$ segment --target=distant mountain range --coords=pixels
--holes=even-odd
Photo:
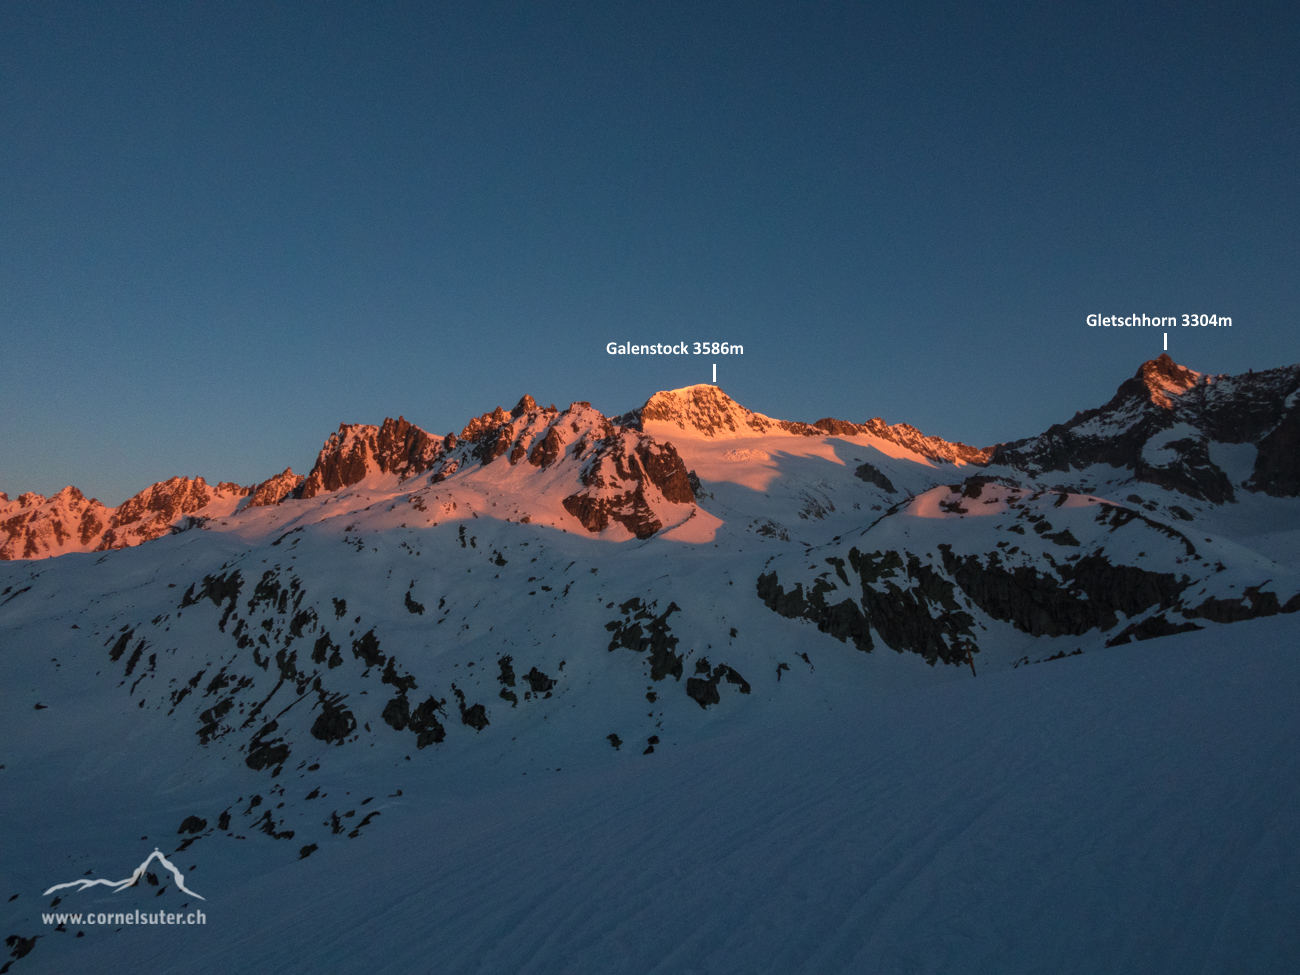
[[[877,418],[859,424],[826,417],[813,423],[776,420],[743,408],[715,386],[701,385],[655,394],[641,407],[611,420],[581,401],[560,412],[525,396],[508,414],[500,407],[471,421],[459,434],[433,435],[399,417],[378,425],[344,424],[329,437],[305,478],[289,469],[251,487],[179,477],[151,485],[113,509],[69,486],[49,498],[30,492],[12,500],[0,492],[0,559],[30,559],[127,547],[160,537],[191,523],[183,518],[229,518],[244,510],[337,492],[377,473],[407,479],[427,473],[434,483],[459,474],[464,479],[503,456],[512,468],[524,460],[541,473],[556,465],[581,467],[561,504],[587,530],[600,533],[613,521],[644,539],[675,519],[673,505],[692,504],[688,472],[672,443],[683,438],[717,441],[783,434],[811,438],[862,438],[900,450],[926,464],[946,463],[986,467],[996,473],[1067,486],[1089,468],[1108,485],[1148,484],[1216,505],[1233,501],[1240,490],[1289,498],[1300,494],[1300,365],[1239,376],[1206,376],[1180,366],[1164,355],[1146,363],[1104,404],[1032,438],[979,449],[926,435],[906,424],[889,425]],[[1242,447],[1250,452],[1248,476],[1240,475]],[[527,508],[529,485],[517,500]],[[547,494],[560,487],[547,476]]]

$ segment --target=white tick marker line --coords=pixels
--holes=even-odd
[[[716,362],[713,365],[713,373],[712,381],[715,385],[717,381],[716,376]]]
[[[1167,351],[1168,345],[1167,331],[1164,335],[1164,345],[1163,347],[1164,351]]]

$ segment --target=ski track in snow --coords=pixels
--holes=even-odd
[[[218,895],[208,876],[210,922],[206,930],[91,932],[97,961],[110,971],[142,965],[155,972],[313,971],[572,972],[787,972],[1288,971],[1300,955],[1295,912],[1300,899],[1299,761],[1293,746],[1300,724],[1292,699],[1300,672],[1292,621],[1268,619],[969,681],[884,694],[848,695],[822,720],[753,718],[651,763],[617,763],[505,787],[463,765],[427,805],[417,796],[367,839],[297,864],[258,870]],[[64,953],[46,949],[27,970],[61,971]],[[232,855],[257,858],[256,847]]]

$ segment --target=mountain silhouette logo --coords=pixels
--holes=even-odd
[[[135,885],[145,873],[150,863],[156,859],[168,870],[172,873],[177,887],[185,893],[200,900],[206,899],[184,886],[184,874],[156,848],[142,864],[138,866],[130,877],[119,881],[112,881],[104,879],[96,879],[92,880],[82,879],[53,886],[46,890],[42,896],[47,896],[57,891],[72,888],[81,891],[97,885],[105,886],[113,889],[115,893]]]

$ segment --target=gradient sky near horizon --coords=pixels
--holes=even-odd
[[[1169,353],[1200,372],[1240,372],[1300,362],[1300,179],[1300,7],[1294,4],[768,3],[75,3],[11,0],[0,16],[0,491],[51,493],[70,483],[111,505],[174,473],[252,484],[290,465],[303,473],[336,425],[400,415],[439,434],[529,392],[543,403],[587,400],[611,415],[641,404],[652,392],[707,381],[716,360],[720,387],[748,407],[783,419],[882,417],[977,446],[1031,435],[1103,401],[1162,345],[1159,330],[1088,328],[1087,314],[1230,314],[1232,329],[1174,329]],[[605,343],[709,340],[744,344],[743,357],[611,358]]]

